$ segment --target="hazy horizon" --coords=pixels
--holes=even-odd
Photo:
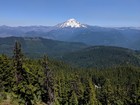
[[[31,0],[11,0],[13,1],[5,0],[1,0],[0,3],[0,27],[1,25],[14,26],[32,26],[36,25],[47,26],[53,26],[57,24],[65,21],[71,18],[74,18],[81,23],[90,25],[94,26],[117,27],[140,27],[140,13],[139,15],[140,7],[140,1],[138,0],[108,0],[104,1],[100,0],[75,0],[77,1],[71,0],[58,0],[60,1],[52,0],[35,0],[37,1]]]

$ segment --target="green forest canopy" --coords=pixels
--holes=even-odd
[[[22,52],[20,43],[16,41],[14,48],[13,55],[11,58],[5,55],[0,55],[0,104],[2,105],[6,104],[11,105],[45,105],[43,104],[50,105],[140,105],[140,68],[136,66],[124,66],[112,67],[100,70],[91,68],[87,69],[74,68],[62,62],[60,62],[50,59],[46,55],[41,59],[31,59],[26,57]]]

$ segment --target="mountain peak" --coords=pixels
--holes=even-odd
[[[72,18],[66,21],[71,21],[76,22],[76,19]]]
[[[86,26],[77,21],[73,18],[71,19],[70,19],[62,23],[57,25],[57,27],[64,28],[68,27],[75,28],[86,28]]]

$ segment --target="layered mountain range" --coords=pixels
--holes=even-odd
[[[66,42],[53,40],[49,39],[41,38],[33,37],[35,38],[29,37],[7,37],[5,38],[0,38],[0,54],[4,54],[9,56],[13,56],[13,52],[15,41],[19,41],[21,43],[23,52],[24,55],[29,57],[32,58],[41,58],[45,55],[49,56],[51,58],[62,61],[72,66],[73,67],[91,68],[94,67],[101,68],[125,65],[125,66],[129,65],[136,66],[140,66],[140,51],[128,49],[126,48],[110,46],[88,46],[82,43],[72,42]]]
[[[140,48],[139,43],[140,45],[140,28],[138,27],[106,27],[92,26],[84,24],[82,24],[74,19],[70,19],[64,22],[53,26],[22,26],[14,27],[4,26],[0,26],[0,37],[14,36],[23,37],[39,37],[56,40],[62,41],[75,42],[81,42],[90,45],[104,45],[115,46],[124,47],[128,48],[135,49],[139,50]]]
[[[14,47],[15,41],[17,41],[21,43],[24,54],[28,56],[28,57],[37,58],[43,57],[43,56],[47,54],[49,56],[55,58],[60,58],[66,53],[74,52],[84,48],[88,47],[88,46],[82,43],[72,42],[67,42],[59,41],[48,39],[36,37],[7,37],[5,38],[0,38],[0,54],[5,54],[11,56],[12,56]]]

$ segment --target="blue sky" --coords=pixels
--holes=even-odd
[[[0,25],[20,26],[31,25],[45,25],[49,26],[56,25],[56,24],[67,20],[70,18],[74,18],[79,21],[79,22],[84,23],[91,25],[106,26],[131,26],[140,27],[140,0],[0,0]]]

